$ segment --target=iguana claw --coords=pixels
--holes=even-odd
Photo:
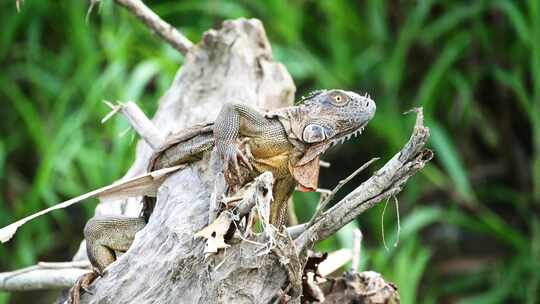
[[[89,290],[89,287],[98,276],[101,276],[95,272],[90,272],[85,274],[78,278],[76,282],[69,292],[69,296],[68,303],[73,304],[79,304],[80,302],[81,290],[89,294],[93,294],[94,293]]]
[[[226,149],[223,154],[222,157],[224,164],[224,172],[225,178],[227,182],[230,186],[236,185],[240,182],[241,174],[239,162],[251,171],[253,168],[250,162],[246,156],[241,152],[239,148],[234,145],[232,145]]]

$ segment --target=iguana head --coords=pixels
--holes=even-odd
[[[375,114],[376,108],[374,101],[367,94],[363,96],[353,92],[336,89],[316,91],[301,99],[301,104],[297,106],[283,109],[275,114],[279,118],[290,138],[303,143],[304,148],[303,155],[298,161],[290,165],[290,170],[302,189],[314,190],[316,188],[319,164],[319,156],[331,146],[348,140],[351,136],[360,134],[365,127]]]
[[[374,101],[367,94],[362,96],[354,92],[336,89],[332,90],[322,90],[313,92],[301,99],[301,104],[295,107],[287,108],[280,115],[289,134],[289,136],[306,144],[307,148],[304,157],[299,161],[298,165],[302,165],[312,160],[331,146],[349,139],[351,136],[360,134],[365,127],[375,114],[376,108]]]
[[[363,96],[353,92],[341,90],[325,90],[313,92],[302,99],[302,104],[298,106],[298,113],[293,113],[291,118],[294,123],[293,130],[301,141],[311,144],[323,142],[327,141],[333,144],[347,140],[353,135],[359,134],[375,114],[376,108],[374,101],[367,94]]]

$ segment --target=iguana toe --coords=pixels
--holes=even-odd
[[[93,281],[100,275],[95,272],[90,272],[85,274],[78,278],[74,285],[70,290],[68,303],[75,304],[80,304],[80,302],[81,290],[89,294],[93,294],[94,293],[89,290],[90,285],[94,282]]]
[[[240,164],[249,169],[250,170],[254,170],[250,162],[246,156],[241,152],[239,148],[235,146],[232,146],[226,149],[222,157],[224,162],[224,174],[227,182],[230,186],[234,186],[239,184],[241,180],[241,173]]]

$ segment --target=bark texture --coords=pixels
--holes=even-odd
[[[204,258],[205,239],[195,239],[193,235],[208,224],[208,212],[215,180],[221,167],[219,160],[213,155],[206,155],[204,159],[189,166],[168,178],[158,192],[157,205],[147,226],[138,233],[130,250],[107,268],[107,274],[92,285],[93,295],[85,294],[81,303],[268,303],[287,280],[287,274],[275,254],[259,255],[261,247],[249,242],[241,242],[214,256]],[[210,30],[205,33],[200,43],[191,47],[171,87],[161,100],[153,121],[157,128],[166,135],[176,130],[204,121],[213,120],[224,102],[241,102],[264,109],[287,106],[292,104],[295,88],[290,76],[282,65],[273,61],[270,46],[261,23],[257,20],[240,20],[226,21],[219,30]],[[95,212],[102,214],[123,214],[136,215],[140,207],[139,200],[102,202]],[[139,141],[136,159],[126,178],[143,173],[146,169],[152,150],[145,142]]]
[[[240,102],[263,109],[270,109],[293,105],[295,88],[291,77],[283,65],[272,60],[271,48],[261,22],[255,19],[239,19],[232,21],[225,21],[219,30],[212,29],[204,33],[201,42],[193,46],[185,56],[185,62],[178,72],[171,86],[159,102],[159,107],[152,120],[157,129],[165,136],[171,133],[198,123],[214,120],[225,102]],[[137,215],[140,208],[139,199],[132,199],[124,201],[102,201],[96,210],[96,214],[118,214]],[[140,140],[137,146],[136,159],[124,178],[132,177],[145,173],[152,153],[151,147],[144,141]]]
[[[158,191],[157,204],[147,226],[137,234],[131,248],[106,270],[106,274],[91,286],[92,294],[83,294],[82,303],[282,303],[301,303],[302,287],[306,282],[303,274],[309,251],[316,241],[326,238],[360,214],[377,203],[399,193],[408,179],[424,167],[434,154],[424,148],[429,136],[429,129],[423,125],[422,109],[415,109],[417,120],[408,144],[370,178],[328,210],[321,209],[309,223],[290,229],[292,237],[275,231],[271,227],[251,240],[231,239],[228,247],[212,256],[205,256],[206,239],[194,237],[216,217],[214,210],[216,199],[215,190],[223,186],[222,163],[214,153],[207,153],[202,160],[190,164],[167,178]],[[284,67],[272,60],[271,50],[260,21],[241,19],[233,21],[226,21],[220,29],[206,31],[200,43],[189,48],[185,63],[178,73],[171,87],[161,100],[153,121],[163,136],[191,125],[214,119],[224,102],[242,102],[259,108],[268,109],[292,105],[295,89],[291,78]],[[352,300],[364,303],[387,303],[399,303],[399,297],[393,293],[381,294],[396,288],[375,288],[376,297],[362,287],[365,280],[349,288],[329,291],[335,302]],[[102,201],[95,213],[137,215],[140,207],[140,198],[126,201]],[[135,163],[124,178],[128,178],[145,173],[152,151],[149,144],[139,141]],[[308,282],[315,292],[320,288]],[[377,301],[368,302],[368,297]]]

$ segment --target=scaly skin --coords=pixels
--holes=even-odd
[[[358,134],[364,128],[375,113],[375,104],[369,97],[342,90],[317,91],[302,99],[303,103],[297,106],[279,109],[272,113],[262,113],[248,106],[240,104],[228,104],[224,105],[214,124],[207,124],[190,128],[171,137],[161,150],[156,152],[150,162],[149,170],[155,170],[197,160],[203,152],[209,151],[215,146],[224,163],[224,173],[227,183],[234,189],[265,171],[271,171],[275,179],[273,192],[274,198],[271,208],[271,223],[279,227],[285,222],[288,199],[297,185],[302,189],[311,189],[316,187],[319,155],[331,146]],[[93,265],[101,272],[116,259],[116,252],[124,252],[129,248],[136,232],[143,228],[149,217],[154,205],[152,200],[146,200],[142,218],[110,217],[95,217],[89,221],[85,230],[88,256]],[[246,145],[241,148],[238,144],[239,139]],[[315,185],[309,181],[315,179]]]
[[[271,171],[275,179],[275,185],[273,190],[274,200],[271,207],[270,222],[279,227],[285,224],[288,199],[297,185],[294,169],[315,161],[318,171],[318,155],[325,151],[330,145],[361,130],[373,116],[375,112],[375,105],[372,100],[354,93],[340,90],[315,92],[303,100],[301,105],[282,109],[273,114],[265,115],[245,105],[239,104],[228,104],[223,107],[214,125],[214,137],[217,150],[224,160],[224,171],[227,182],[232,186],[241,184],[239,161],[251,170],[251,179],[265,171]],[[245,138],[251,154],[249,159],[241,152],[236,143],[237,138]]]
[[[283,125],[276,119],[267,118],[256,110],[242,104],[228,104],[223,107],[214,125],[214,136],[217,150],[224,160],[224,170],[227,183],[232,186],[243,184],[238,160],[251,170],[247,180],[251,180],[256,176],[266,171],[271,171],[275,180],[273,192],[274,200],[271,206],[270,217],[270,222],[279,227],[284,223],[285,219],[287,202],[296,185],[288,168],[289,162],[293,159],[297,159],[299,155],[296,151],[295,147],[288,138]],[[240,137],[246,138],[246,144],[249,145],[250,157],[245,157],[236,144],[236,140]]]
[[[116,260],[119,255],[127,251],[132,243],[136,233],[145,227],[146,223],[143,218],[139,217],[109,216],[93,217],[85,226],[84,231],[85,238],[87,242],[87,253],[90,261],[100,275],[108,265]]]
[[[87,255],[93,267],[93,272],[81,276],[70,290],[68,303],[75,304],[79,304],[82,291],[87,291],[88,286],[92,283],[95,278],[104,274],[105,268],[117,259],[119,255],[125,253],[131,245],[137,232],[144,228],[146,222],[143,217],[107,216],[100,216],[91,218],[84,227],[84,232],[86,243]]]

